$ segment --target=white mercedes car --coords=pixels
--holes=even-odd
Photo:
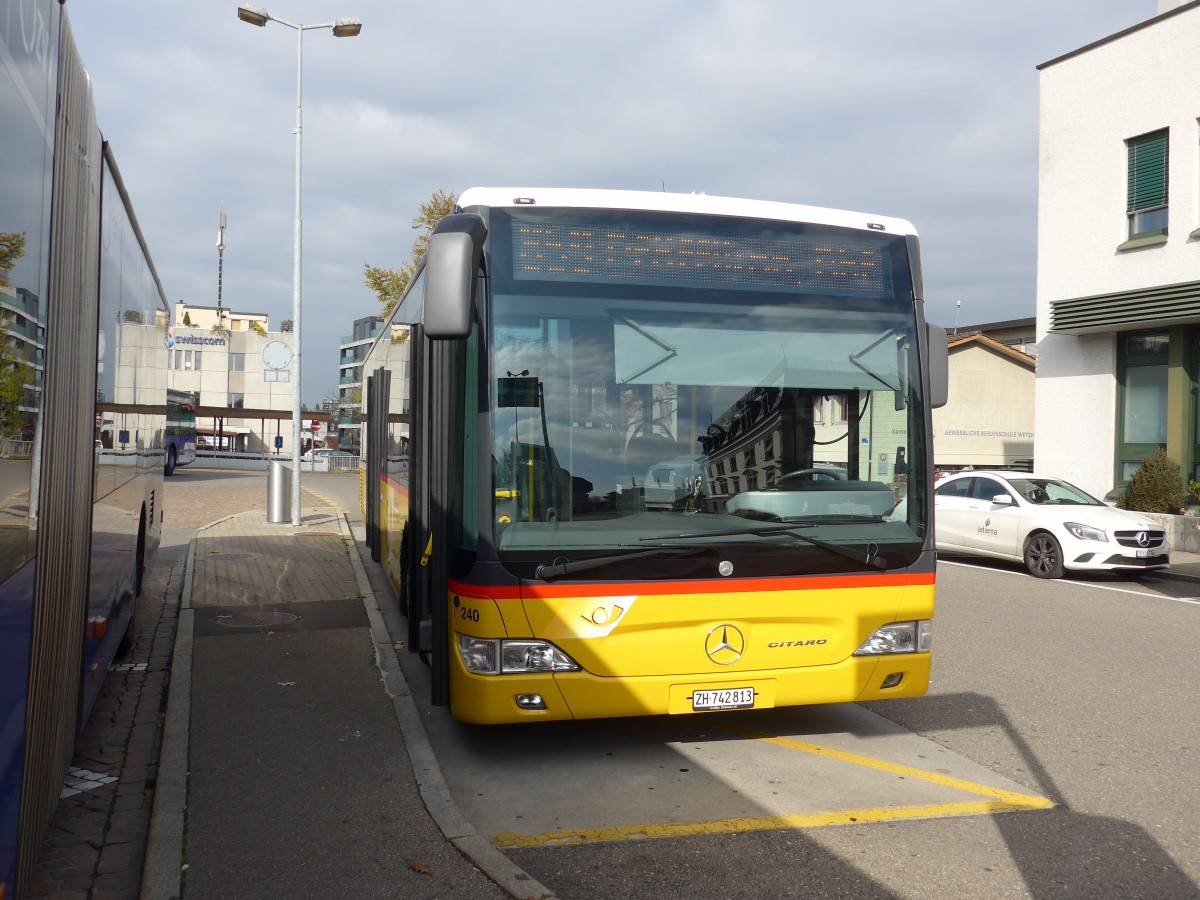
[[[964,471],[939,479],[935,492],[935,525],[937,550],[953,553],[965,553],[1023,562],[1031,575],[1041,578],[1059,578],[1065,570],[1139,572],[1169,567],[1170,546],[1163,527],[1140,513],[1112,508],[1069,483],[1056,478],[1015,471]]]

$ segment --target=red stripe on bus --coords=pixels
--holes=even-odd
[[[408,486],[392,478],[391,476],[385,474],[380,476],[384,485],[395,490],[407,499],[409,496],[409,491]]]
[[[642,595],[755,593],[792,590],[803,591],[935,585],[935,573],[899,573],[899,574],[824,576],[707,581],[603,583],[556,585],[537,584],[515,585],[473,585],[452,581],[447,584],[451,592],[482,593],[494,599],[544,598],[549,599],[572,597]]]

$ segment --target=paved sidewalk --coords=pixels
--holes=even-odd
[[[521,896],[547,893],[483,840],[456,814],[448,795],[419,782],[409,755],[423,754],[424,730],[400,726],[410,698],[399,672],[395,651],[345,517],[331,508],[304,508],[300,527],[267,523],[263,510],[231,516],[197,532],[180,616],[155,805],[141,897],[159,900],[180,896],[181,875],[187,898],[331,897],[486,898],[509,896],[502,883]],[[458,825],[448,840],[433,817],[440,814]]]

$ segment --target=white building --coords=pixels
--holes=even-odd
[[[169,387],[194,393],[200,410],[197,419],[197,434],[201,447],[228,449],[245,453],[292,453],[292,383],[293,335],[289,332],[271,333],[266,315],[221,310],[222,328],[215,327],[218,321],[216,308],[177,303],[168,354]],[[180,324],[186,319],[199,325],[188,326]],[[323,424],[317,440],[325,436]]]
[[[1158,16],[1040,65],[1040,136],[1037,303],[1036,454],[1038,470],[1059,474],[1099,496],[1131,476],[1142,458],[1163,449],[1180,464],[1184,477],[1200,478],[1200,425],[1196,390],[1200,353],[1200,99],[1200,2],[1178,3],[1160,0]]]

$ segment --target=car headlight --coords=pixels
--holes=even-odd
[[[932,642],[932,620],[918,620],[905,622],[891,623],[878,629],[855,651],[854,656],[881,655],[930,651]]]
[[[461,658],[466,669],[475,674],[506,674],[571,671],[579,671],[582,667],[558,648],[546,641],[526,639],[484,639],[459,634],[458,645]]]
[[[1082,523],[1066,522],[1063,527],[1076,538],[1082,540],[1087,540],[1104,542],[1108,541],[1106,532],[1100,529]]]

